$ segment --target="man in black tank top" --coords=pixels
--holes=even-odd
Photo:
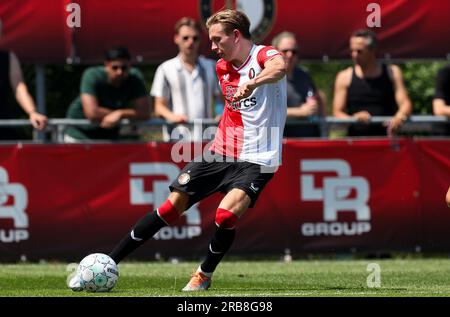
[[[0,119],[15,119],[15,112],[13,107],[8,101],[9,94],[11,88],[18,103],[28,115],[33,127],[40,130],[44,129],[47,121],[47,117],[37,112],[34,102],[23,79],[22,73],[19,61],[17,57],[13,52],[7,51],[0,51]],[[15,140],[21,137],[15,128],[4,127],[0,127],[0,140]],[[0,35],[1,37],[2,26],[2,22],[0,19]]]
[[[412,105],[403,82],[402,72],[398,66],[382,64],[377,61],[376,54],[377,41],[375,33],[369,30],[358,30],[350,37],[350,44],[351,56],[355,67],[350,67],[343,71],[339,72],[336,78],[333,105],[333,115],[338,118],[356,118],[359,123],[350,125],[348,136],[379,136],[390,135],[398,131],[398,129],[412,112]],[[372,116],[392,116],[391,120],[382,124],[369,124]]]

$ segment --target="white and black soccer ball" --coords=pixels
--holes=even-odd
[[[80,280],[80,286],[88,292],[108,292],[115,286],[118,280],[119,276],[118,268],[114,260],[106,254],[98,253],[87,255],[80,263],[77,270],[77,275]]]

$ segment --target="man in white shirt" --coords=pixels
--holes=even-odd
[[[156,71],[151,91],[151,95],[155,98],[155,114],[163,118],[172,123],[179,123],[192,122],[198,119],[213,118],[215,101],[219,94],[217,77],[215,71],[215,61],[199,55],[200,39],[200,26],[194,19],[187,17],[182,17],[175,25],[175,32],[174,41],[179,49],[179,54],[175,57],[162,63]],[[201,140],[201,135],[197,135],[192,138],[195,140]],[[165,135],[166,141],[169,135]]]

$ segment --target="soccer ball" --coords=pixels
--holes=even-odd
[[[88,292],[108,292],[116,285],[119,276],[118,267],[112,258],[105,254],[99,253],[94,253],[85,257],[80,263],[77,270],[77,274],[80,280],[80,286]]]

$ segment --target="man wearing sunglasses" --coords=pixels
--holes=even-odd
[[[150,117],[150,102],[143,77],[139,70],[132,68],[130,63],[131,57],[127,49],[122,47],[110,49],[106,54],[104,65],[87,68],[82,76],[80,88],[80,96],[73,101],[67,112],[67,117],[74,119],[89,119],[94,123],[89,126],[67,127],[64,138],[66,142],[75,142],[85,140],[115,140],[119,138],[120,120],[126,118],[144,120]]]
[[[326,116],[326,109],[322,94],[317,89],[310,75],[298,65],[299,60],[298,55],[298,46],[296,38],[294,34],[288,31],[284,31],[275,36],[272,41],[272,46],[282,53],[287,66],[287,120],[292,122],[301,120],[308,121],[317,116],[321,117]],[[287,125],[284,131],[284,135],[288,137],[320,137],[320,130],[318,124],[312,125],[308,123],[308,125]]]
[[[197,21],[188,17],[184,17],[176,22],[175,29],[174,42],[178,47],[179,52],[177,56],[162,63],[157,69],[152,86],[151,93],[155,100],[155,114],[172,123],[180,123],[191,122],[197,119],[214,118],[214,109],[215,102],[220,94],[218,83],[215,71],[215,61],[211,60],[199,55],[201,29]],[[202,140],[202,135],[187,135],[193,140]],[[165,140],[169,139],[169,131],[165,130]]]

